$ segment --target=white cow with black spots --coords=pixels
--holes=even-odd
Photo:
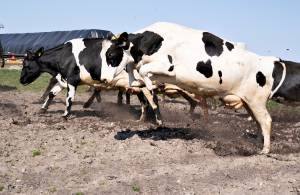
[[[296,100],[300,101],[300,94],[299,90],[300,84],[299,74],[298,80],[290,86],[288,80],[295,81],[292,74],[288,75],[288,71],[294,69],[300,73],[300,67],[298,63],[293,64],[279,59],[280,58],[260,56],[247,50],[242,46],[220,38],[208,32],[193,29],[170,23],[164,23],[160,22],[149,26],[133,34],[122,33],[109,50],[108,55],[109,59],[111,54],[116,56],[123,48],[122,58],[131,59],[131,63],[139,72],[149,90],[153,89],[152,81],[174,84],[196,95],[205,97],[218,95],[222,98],[226,105],[236,108],[245,107],[248,111],[256,120],[261,128],[264,139],[264,145],[261,153],[269,153],[270,149],[271,118],[266,107],[267,100],[273,95],[279,94],[280,91],[287,96],[293,96]],[[138,81],[133,81],[132,86],[138,85]],[[289,89],[289,93],[285,93],[286,89],[285,82]]]

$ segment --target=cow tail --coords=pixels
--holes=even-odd
[[[270,96],[268,97],[271,98],[272,98],[275,93],[276,93],[283,83],[285,79],[286,75],[286,66],[283,62],[279,62],[282,66],[283,67],[283,71],[281,79],[279,83],[276,88],[272,91],[271,92]]]

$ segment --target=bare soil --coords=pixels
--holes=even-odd
[[[103,93],[102,103],[94,103],[90,109],[82,109],[83,102],[88,98],[88,94],[81,94],[76,97],[71,118],[67,122],[61,118],[64,108],[64,94],[59,95],[46,114],[38,114],[41,105],[38,101],[40,94],[28,92],[19,92],[14,89],[1,86],[0,94],[0,194],[152,194],[300,194],[300,108],[283,106],[271,110],[273,121],[272,144],[272,153],[267,156],[258,154],[263,145],[257,134],[257,127],[255,122],[247,120],[248,115],[244,110],[237,112],[220,107],[215,110],[209,110],[210,118],[207,124],[201,119],[201,109],[197,107],[196,112],[192,117],[188,113],[189,105],[183,100],[179,99],[175,101],[160,102],[161,110],[165,122],[163,127],[158,127],[150,122],[137,122],[140,112],[140,108],[136,98],[132,96],[132,105],[126,105],[118,106],[116,93]]]

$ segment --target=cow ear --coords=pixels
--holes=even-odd
[[[44,53],[44,47],[39,48],[35,53],[36,58],[37,57],[41,57]]]
[[[32,59],[33,58],[33,54],[30,50],[26,50],[26,56],[28,59]]]
[[[117,45],[120,47],[125,47],[127,45],[128,41],[128,33],[126,32],[124,32],[121,34],[120,35],[117,39]]]

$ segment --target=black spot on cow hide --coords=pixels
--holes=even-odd
[[[256,80],[258,84],[262,87],[266,84],[266,78],[263,73],[259,71],[256,75]]]
[[[151,55],[156,52],[158,51],[162,44],[162,42],[164,39],[159,35],[153,32],[147,31],[146,31],[142,33],[133,34],[129,34],[129,40],[133,45],[130,50],[130,54],[131,54],[135,62],[136,63],[137,63],[141,60],[143,55]]]
[[[208,32],[203,32],[203,36],[202,40],[205,46],[205,50],[208,55],[211,56],[220,56],[222,54],[223,50],[223,39],[220,38]]]
[[[90,74],[93,80],[100,80],[101,74],[102,60],[100,56],[100,53],[102,49],[102,43],[101,45],[102,39],[84,39],[83,41],[86,48],[83,49],[79,54],[79,61],[80,65],[83,65]]]
[[[171,64],[173,63],[173,60],[171,55],[168,55],[168,59]]]
[[[222,71],[219,70],[218,72],[219,78],[220,78],[219,83],[222,84]]]
[[[144,31],[146,32],[135,34],[130,34],[129,37],[130,43],[131,41],[136,48],[136,49],[146,55],[151,55],[158,51],[160,48],[164,39],[158,34],[150,31]]]
[[[211,77],[213,74],[212,66],[211,65],[211,61],[209,60],[206,62],[201,61],[197,63],[196,70],[200,72],[202,74],[207,78]]]
[[[169,67],[168,71],[170,72],[174,70],[174,65],[173,65]]]
[[[231,51],[233,48],[234,50],[234,45],[232,43],[228,42],[225,43],[225,44],[228,50]]]

